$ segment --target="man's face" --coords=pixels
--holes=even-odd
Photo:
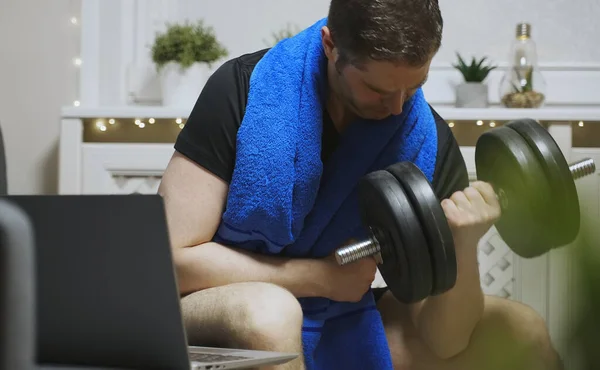
[[[392,64],[391,62],[368,61],[361,70],[349,64],[338,72],[338,93],[341,99],[348,109],[361,118],[380,120],[392,115],[400,115],[404,104],[425,82],[428,76],[429,64],[418,68]]]
[[[382,61],[369,61],[363,64],[360,69],[348,63],[339,70],[336,65],[339,56],[326,28],[323,28],[323,43],[328,60],[328,68],[330,87],[347,109],[357,116],[366,119],[380,120],[392,115],[399,115],[402,111],[404,103],[426,82],[432,58],[424,65],[420,67],[414,67]]]

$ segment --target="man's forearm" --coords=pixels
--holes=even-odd
[[[175,249],[173,253],[178,277],[179,286],[182,294],[186,294],[204,289],[242,282],[268,282],[284,287],[297,297],[323,296],[324,287],[322,283],[327,280],[320,277],[324,262],[311,259],[292,259],[283,257],[262,255],[232,248],[211,242],[192,247]]]
[[[484,296],[481,288],[476,250],[476,246],[468,245],[456,245],[458,270],[457,280],[453,289],[439,296],[433,296],[415,305],[412,309],[413,320],[422,338],[439,357],[448,358],[457,354],[467,347],[472,333],[483,313]]]

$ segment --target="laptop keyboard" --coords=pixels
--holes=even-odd
[[[191,361],[204,362],[214,362],[229,361],[242,360],[249,359],[249,357],[241,356],[237,356],[221,354],[196,353],[195,353],[193,352],[189,354]]]

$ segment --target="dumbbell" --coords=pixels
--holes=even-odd
[[[524,118],[490,130],[481,135],[476,144],[475,159],[478,179],[493,185],[503,213],[495,225],[501,237],[516,254],[525,258],[532,258],[572,242],[578,235],[580,224],[579,201],[574,180],[594,173],[596,169],[593,159],[585,159],[569,165],[551,135],[536,121]],[[367,239],[338,249],[335,254],[338,264],[344,265],[372,255],[376,258],[381,275],[394,296],[401,302],[410,303],[448,291],[456,283],[457,267],[452,234],[440,202],[427,179],[417,166],[410,162],[401,162],[366,175],[358,182],[358,195],[361,220],[369,232]]]

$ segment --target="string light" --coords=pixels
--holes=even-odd
[[[483,126],[483,124],[484,124],[482,120],[479,120],[476,122],[477,126]]]
[[[578,124],[579,127],[584,127],[584,122],[582,121],[581,120]]]
[[[117,123],[120,123],[120,125],[133,123],[136,126],[141,129],[147,128],[148,124],[163,127],[158,124],[158,120],[154,118],[147,118],[143,117],[135,118],[119,118],[97,117],[92,120],[96,129],[102,132],[105,132],[109,130],[114,130],[118,128]],[[171,122],[173,122],[177,125],[179,129],[183,129],[185,126],[185,119],[181,118],[173,118]]]
[[[455,126],[454,122],[449,122],[448,125],[450,128],[454,127]]]
[[[72,15],[69,19],[70,26],[73,26],[74,31],[74,35],[72,40],[73,44],[72,45],[74,52],[76,56],[72,60],[73,65],[76,67],[75,76],[75,85],[74,92],[73,106],[77,107],[81,106],[80,95],[80,67],[83,62],[81,57],[77,56],[80,52],[80,21],[77,12],[79,13],[80,1],[74,0],[70,0],[70,4]],[[103,132],[106,126],[102,126],[98,128],[105,127],[104,128]]]
[[[96,120],[96,126],[99,130],[103,132],[107,130],[107,128],[102,120],[98,120],[97,122]]]
[[[492,122],[489,123],[489,126],[493,128],[494,127],[496,126],[496,123],[492,121]]]

